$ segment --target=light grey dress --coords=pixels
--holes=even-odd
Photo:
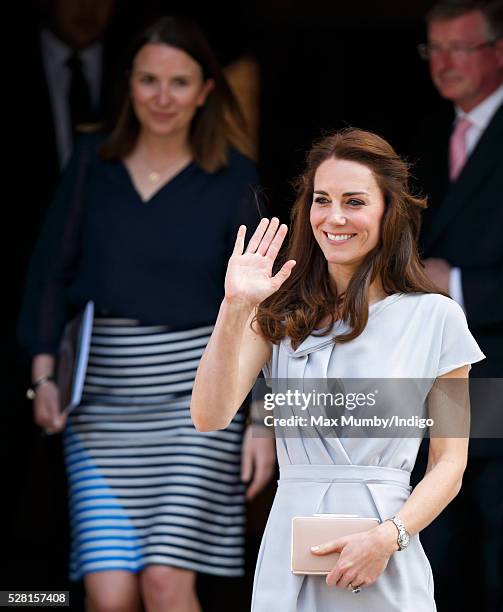
[[[280,472],[277,492],[264,534],[257,562],[252,601],[252,612],[325,612],[332,611],[355,612],[431,612],[435,610],[431,569],[417,535],[413,536],[407,549],[392,555],[386,569],[375,582],[358,593],[326,585],[325,576],[300,576],[292,574],[290,568],[291,521],[293,516],[309,516],[314,513],[347,513],[386,519],[398,512],[410,494],[409,478],[419,449],[421,438],[340,438],[304,437],[277,438],[277,450]],[[460,366],[477,362],[485,357],[470,334],[462,308],[452,300],[437,294],[394,294],[370,306],[368,323],[361,336],[346,344],[334,344],[330,336],[320,337],[310,336],[294,351],[288,338],[273,348],[272,360],[265,368],[266,377],[282,379],[337,378],[415,378],[434,379]],[[333,331],[340,333],[344,327],[340,322]]]

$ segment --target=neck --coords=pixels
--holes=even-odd
[[[336,287],[337,293],[339,295],[346,291],[354,271],[340,266],[335,270],[330,270],[330,275]],[[378,278],[370,285],[368,295],[369,305],[384,298],[386,295],[383,290],[381,282]]]
[[[503,74],[501,79],[497,82],[492,87],[487,90],[482,94],[474,98],[460,102],[458,105],[464,113],[468,113],[476,107],[483,102],[497,90],[503,83]]]
[[[145,130],[141,130],[137,140],[134,152],[146,158],[149,164],[162,166],[181,159],[190,159],[192,156],[190,145],[186,133],[178,133],[168,136],[161,136]]]
[[[353,270],[347,267],[338,265],[337,266],[329,264],[329,274],[333,283],[334,283],[338,294],[339,295],[345,292],[353,275]]]
[[[382,285],[380,281],[376,281],[369,287],[369,305],[381,300],[387,297],[382,288]]]

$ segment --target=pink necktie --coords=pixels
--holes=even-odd
[[[467,156],[465,139],[467,131],[472,125],[469,119],[463,117],[456,122],[456,125],[451,135],[450,142],[450,175],[451,181],[456,180],[466,161]]]

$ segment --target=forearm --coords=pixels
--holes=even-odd
[[[32,381],[35,381],[42,377],[54,375],[55,371],[55,366],[56,360],[54,355],[50,354],[39,354],[35,355],[32,361]]]
[[[419,532],[427,526],[437,517],[460,491],[464,466],[447,459],[441,459],[425,476],[415,488],[405,503],[396,513],[400,518],[409,533],[413,535]],[[391,553],[398,549],[397,540],[398,532],[392,522],[386,520],[376,528],[376,533],[379,537],[383,547]]]
[[[411,535],[418,533],[432,522],[456,496],[461,488],[462,478],[465,466],[464,462],[455,458],[446,457],[439,459],[418,484],[402,507],[396,512]],[[391,522],[386,521],[378,527],[386,543],[396,543],[397,537],[397,529]]]
[[[408,499],[398,513],[407,530],[412,534],[418,533],[432,522],[456,496],[460,491],[464,469],[464,465],[448,459],[440,459],[438,463],[428,472],[415,488]]]
[[[221,429],[227,426],[235,414],[244,399],[239,377],[239,360],[242,338],[250,317],[253,311],[252,305],[240,302],[231,302],[224,299],[221,305],[213,333],[201,359],[193,387],[191,403],[191,415],[196,428],[203,431]]]

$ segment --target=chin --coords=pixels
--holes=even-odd
[[[456,103],[458,99],[462,99],[462,95],[463,93],[458,86],[446,84],[438,84],[437,86],[442,97]]]
[[[356,260],[356,261],[352,258],[341,258],[337,259],[332,257],[332,258],[327,259],[327,265],[348,266],[352,268],[353,268],[358,265],[358,264],[360,260]]]
[[[347,265],[353,265],[358,258],[356,258],[350,254],[338,254],[334,255],[333,253],[327,254],[329,253],[324,253],[324,256],[328,264]]]
[[[169,126],[156,123],[150,123],[146,126],[151,133],[160,136],[168,136],[175,132],[173,126]]]

